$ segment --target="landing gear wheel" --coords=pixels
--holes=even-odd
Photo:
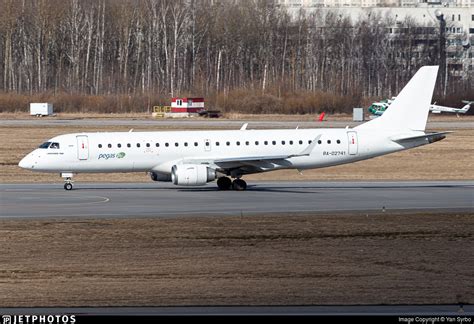
[[[71,183],[65,183],[64,185],[64,189],[67,190],[72,190],[73,186]]]
[[[232,184],[232,188],[237,191],[242,191],[246,190],[247,186],[246,182],[244,180],[240,179],[235,179]]]
[[[226,177],[219,177],[217,181],[217,185],[220,191],[221,190],[228,190],[231,188],[232,184],[232,182],[230,178]]]

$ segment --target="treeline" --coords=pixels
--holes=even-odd
[[[301,13],[293,17],[271,0],[214,1],[205,0],[0,0],[0,107],[1,111],[25,109],[25,99],[37,98],[56,103],[56,110],[111,112],[146,111],[155,104],[168,104],[172,96],[203,96],[213,108],[229,111],[275,113],[310,113],[322,111],[351,111],[352,107],[366,105],[371,99],[394,96],[420,66],[439,63],[439,40],[436,27],[419,26],[409,18],[395,34],[388,29],[394,25],[392,17],[373,15],[354,22],[336,12],[324,14],[317,11],[311,14]],[[446,87],[439,80],[438,103],[448,97],[457,100],[473,97],[472,80],[449,79]]]

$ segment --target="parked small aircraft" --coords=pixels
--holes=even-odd
[[[435,114],[439,114],[443,112],[446,112],[460,114],[465,114],[470,108],[470,106],[474,101],[465,101],[461,101],[466,104],[461,108],[455,108],[451,107],[441,106],[434,104],[430,105],[430,111]],[[374,102],[368,109],[369,113],[375,116],[381,116],[386,110],[394,100],[397,97],[392,97],[392,99],[388,99],[378,102]]]

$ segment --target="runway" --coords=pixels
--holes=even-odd
[[[326,213],[412,211],[451,211],[474,212],[474,181],[421,182],[249,182],[248,190],[243,192],[227,191],[218,191],[214,182],[202,187],[178,187],[168,183],[76,183],[73,191],[65,191],[61,183],[53,184],[0,184],[1,209],[0,218],[28,218],[73,217],[103,218],[118,217],[124,218],[145,217],[170,217],[218,215],[247,215],[269,213]]]

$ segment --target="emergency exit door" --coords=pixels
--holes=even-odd
[[[89,156],[88,141],[88,137],[85,135],[78,135],[80,136],[76,136],[77,140],[77,149],[78,159],[81,160],[87,160]]]
[[[348,140],[348,150],[350,155],[356,155],[358,152],[358,143],[357,132],[353,131],[349,131],[347,132]]]

